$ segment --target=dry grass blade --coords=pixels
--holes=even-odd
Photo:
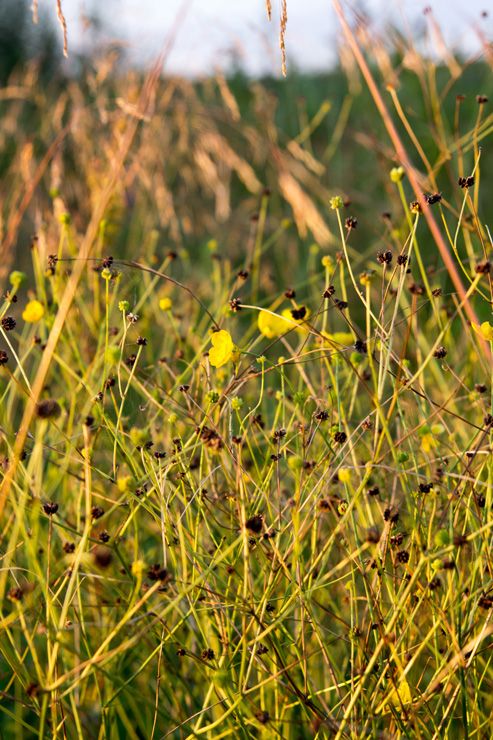
[[[285,41],[288,17],[287,8],[287,0],[282,0],[281,5],[280,32],[280,41],[279,39],[281,54],[281,68],[283,76],[287,76],[286,50],[286,46]]]
[[[68,57],[68,36],[67,25],[62,6],[62,0],[56,0],[56,4],[57,16],[62,30],[63,38],[63,53],[65,57]]]

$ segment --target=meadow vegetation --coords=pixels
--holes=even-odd
[[[491,133],[492,49],[485,39],[479,58],[462,59],[444,45],[432,15],[426,32],[434,54],[424,54],[425,42],[390,31],[383,40],[362,26],[341,45],[338,69],[310,77],[291,70],[286,79],[250,80],[240,72],[194,82],[161,74],[161,60],[148,74],[120,69],[118,49],[85,63],[78,77],[41,82],[35,64],[18,65],[0,91],[0,270],[3,294],[0,313],[0,734],[11,738],[487,738],[493,716],[492,407]]]

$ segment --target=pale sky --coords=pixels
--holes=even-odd
[[[189,75],[206,74],[218,66],[225,68],[234,51],[243,62],[245,68],[252,73],[279,71],[278,28],[280,0],[272,0],[273,18],[271,24],[266,19],[265,0],[62,0],[69,27],[69,45],[74,49],[83,48],[89,36],[84,29],[83,17],[96,11],[108,26],[104,38],[125,40],[128,45],[130,58],[142,62],[150,62],[169,38],[181,9],[187,9],[185,18],[179,25],[167,63],[167,71]],[[391,16],[401,23],[424,23],[423,9],[428,5],[432,7],[435,17],[443,25],[448,41],[465,45],[470,50],[475,47],[477,37],[473,30],[475,25],[482,28],[490,40],[493,35],[493,2],[485,0],[359,0],[359,7],[365,7],[379,22]],[[288,0],[288,17],[287,37],[288,59],[305,69],[324,69],[334,61],[338,26],[332,10],[331,0]],[[54,0],[40,0],[40,6],[54,14]],[[489,18],[481,18],[481,12],[490,8]]]

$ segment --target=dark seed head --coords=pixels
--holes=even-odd
[[[442,359],[447,355],[447,351],[445,347],[441,346],[436,349],[434,353],[434,357],[438,359]]]
[[[300,306],[299,308],[291,310],[291,315],[294,320],[301,320],[305,318],[307,311],[305,306]]]
[[[334,435],[334,441],[338,443],[338,444],[342,444],[346,442],[347,438],[347,434],[345,432],[341,431],[337,431]]]
[[[387,265],[391,263],[392,261],[393,255],[391,250],[388,250],[384,251],[379,251],[377,254],[377,260],[382,264]]]
[[[45,502],[43,505],[43,510],[49,517],[57,512],[59,507],[57,503],[51,502]]]
[[[475,270],[477,274],[490,274],[491,270],[491,263],[487,260],[486,260],[476,264]]]
[[[5,316],[7,317],[2,318],[1,323],[2,328],[7,332],[7,331],[11,331],[15,328],[16,324],[16,322],[14,318],[9,316]]]
[[[46,399],[39,402],[37,406],[37,414],[38,418],[45,419],[55,419],[59,417],[61,413],[61,408],[58,402],[54,399]]]
[[[440,193],[434,193],[432,194],[426,195],[426,201],[429,205],[433,205],[440,202],[442,199],[442,194]]]
[[[91,513],[92,519],[97,519],[101,518],[104,514],[104,509],[101,507],[97,506],[93,506],[91,509]]]
[[[246,529],[247,529],[255,534],[260,534],[263,528],[264,521],[262,515],[255,515],[246,520],[245,525]]]

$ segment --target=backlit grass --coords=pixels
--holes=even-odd
[[[321,81],[306,80],[307,97],[292,117],[276,82],[211,79],[195,85],[184,80],[113,74],[109,57],[61,90],[39,90],[34,72],[20,73],[2,98],[2,245],[4,295],[0,311],[1,566],[0,571],[0,728],[4,737],[133,738],[394,738],[489,737],[492,712],[492,342],[489,142],[492,123],[487,97],[492,76],[487,60],[473,67],[447,53],[442,64],[418,54],[411,40],[396,39],[395,54],[361,34],[348,37],[342,58],[348,78],[337,77],[344,94],[332,97]]]

